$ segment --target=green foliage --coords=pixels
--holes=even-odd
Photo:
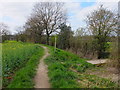
[[[43,53],[43,48],[39,48],[37,52],[35,52],[35,53],[29,60],[26,64],[25,67],[22,68],[18,71],[16,73],[13,80],[8,86],[8,88],[33,88],[34,84],[33,81],[34,75],[35,77],[36,68],[39,62],[39,58],[42,57]]]
[[[3,43],[17,43],[17,41],[11,41],[13,40],[9,41],[11,40],[7,40]]]
[[[102,78],[94,75],[88,75],[84,73],[87,69],[91,69],[96,67],[95,66],[91,64],[86,62],[85,59],[79,58],[78,56],[68,52],[64,51],[60,49],[56,49],[56,51],[54,51],[54,48],[50,46],[46,46],[49,47],[49,49],[51,54],[52,55],[48,57],[45,61],[48,65],[48,70],[49,70],[48,74],[50,79],[50,82],[52,86],[52,88],[106,88],[111,87],[109,88],[117,87],[117,84],[107,79]]]
[[[53,46],[55,45],[55,37],[56,39],[56,44],[58,40],[58,36],[57,35],[53,35],[51,36],[50,37],[50,45]]]
[[[117,84],[107,79],[99,77],[95,75],[81,74],[79,76],[79,82],[80,80],[79,84],[81,88],[109,88],[107,87],[112,88],[117,88],[118,87]]]
[[[106,51],[110,48],[109,42],[108,44],[107,40],[108,42],[108,37],[100,35],[101,36],[95,36],[95,39],[93,41],[95,45],[96,48],[95,48],[97,52],[98,56],[98,59],[103,58],[108,58],[109,56],[109,52]]]
[[[111,66],[117,68],[119,67],[119,60],[120,56],[119,53],[120,55],[119,50],[119,44],[117,39],[112,42],[109,42],[110,48],[108,50],[110,53],[110,57],[109,58],[110,60],[108,64],[106,65]]]
[[[32,55],[33,55],[37,52],[38,52],[40,47],[39,46],[39,45],[27,43],[18,42],[14,41],[7,41],[7,42],[2,44],[2,50],[3,48],[2,53],[2,67],[3,65],[2,70],[3,82],[3,86],[6,87],[13,78],[14,77],[14,73],[18,70],[23,67],[25,67],[26,63],[28,62]]]
[[[91,13],[88,17],[87,15],[87,23],[89,27],[87,27],[91,30],[92,34],[93,35],[95,40],[96,40],[97,45],[97,49],[96,50],[98,55],[98,59],[103,58],[108,58],[109,54],[109,53],[106,52],[107,48],[108,48],[108,44],[107,43],[109,40],[110,36],[114,33],[116,33],[116,30],[118,29],[116,29],[118,21],[117,18],[116,14],[109,10],[105,8],[101,5],[100,8],[97,8],[99,9],[92,12]]]
[[[53,88],[77,88],[78,86],[77,82],[76,81],[78,77],[77,73],[74,72],[69,69],[74,67],[73,66],[73,65],[77,65],[77,71],[83,72],[88,68],[92,67],[94,66],[88,63],[83,59],[82,59],[75,55],[71,53],[58,49],[57,48],[55,52],[53,51],[54,49],[53,47],[49,47],[51,54],[51,56],[50,56],[45,60],[48,65],[48,70],[49,68],[48,76],[49,74],[51,84]]]
[[[65,49],[70,48],[70,39],[73,35],[73,33],[70,26],[68,26],[65,24],[61,24],[60,26],[60,30],[61,30],[59,35],[58,36],[58,48]]]

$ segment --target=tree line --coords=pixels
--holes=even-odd
[[[22,28],[18,28],[18,32],[15,35],[15,39],[18,41],[27,42],[40,43],[54,46],[55,40],[56,37],[56,46],[61,49],[68,50],[77,54],[81,56],[82,57],[90,58],[94,58],[94,57],[99,59],[102,58],[107,58],[109,57],[111,53],[110,52],[111,43],[115,42],[117,38],[117,33],[118,29],[117,25],[118,21],[118,15],[115,13],[103,7],[103,5],[102,5],[96,10],[95,10],[89,14],[86,18],[86,26],[88,27],[81,27],[76,30],[77,31],[72,31],[71,26],[66,24],[68,23],[68,20],[67,11],[64,7],[65,3],[57,2],[39,2],[41,3],[36,3],[34,6],[33,11],[30,16],[27,20],[25,24]],[[8,40],[7,37],[10,34],[6,26],[1,24],[2,28],[2,33],[3,41]]]

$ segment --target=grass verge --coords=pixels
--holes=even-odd
[[[51,87],[54,88],[105,88],[103,87],[107,88],[112,87],[112,88],[117,87],[116,83],[113,82],[107,79],[101,78],[97,76],[93,75],[88,75],[83,73],[88,69],[93,68],[95,68],[95,66],[91,64],[86,62],[84,59],[80,58],[76,55],[69,52],[64,51],[60,49],[56,49],[56,51],[54,51],[54,48],[49,46],[47,46],[49,49],[51,54],[45,61],[48,66],[48,70],[49,70],[48,74],[50,79]]]

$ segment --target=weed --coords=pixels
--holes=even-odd
[[[53,88],[105,88],[107,87],[112,88],[117,86],[116,83],[113,82],[109,80],[102,78],[99,77],[94,75],[87,75],[82,72],[84,72],[88,69],[95,68],[95,66],[89,63],[87,63],[85,59],[80,58],[76,55],[69,52],[64,51],[60,49],[56,49],[55,53],[54,50],[54,48],[50,46],[45,45],[49,48],[51,54],[52,55],[48,57],[45,61],[48,65],[48,70],[49,70],[48,74],[50,79],[50,82]],[[74,70],[76,71],[73,71]]]

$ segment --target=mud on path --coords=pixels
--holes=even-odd
[[[44,48],[44,55],[40,60],[40,62],[37,69],[36,75],[34,79],[35,84],[34,88],[50,88],[50,86],[49,79],[47,74],[48,70],[47,71],[47,66],[44,62],[44,58],[45,59],[49,56],[48,49],[47,47],[43,46],[40,47]]]

